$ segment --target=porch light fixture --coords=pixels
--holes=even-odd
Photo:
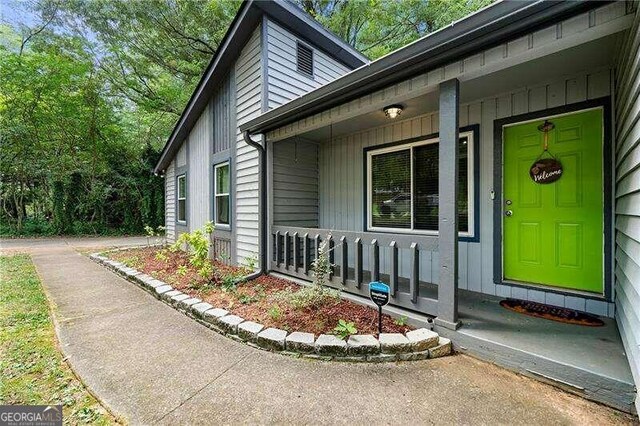
[[[395,105],[390,105],[383,108],[383,110],[386,116],[391,119],[394,119],[400,115],[403,110],[403,106],[399,104],[393,104]]]

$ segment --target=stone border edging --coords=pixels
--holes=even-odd
[[[328,361],[371,362],[406,361],[441,357],[450,354],[452,350],[451,341],[426,328],[421,328],[404,333],[383,333],[377,338],[372,335],[351,335],[348,340],[343,340],[333,335],[321,334],[316,340],[314,334],[305,332],[289,332],[275,328],[266,328],[261,324],[245,320],[221,308],[217,308],[197,298],[192,297],[153,277],[102,256],[98,252],[89,256],[91,260],[103,265],[150,293],[160,300],[180,311],[216,332],[256,348],[281,353],[287,355]],[[125,248],[107,251],[113,252],[131,249]]]

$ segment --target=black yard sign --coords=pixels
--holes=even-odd
[[[381,282],[371,282],[369,285],[370,298],[378,307],[378,320],[378,329],[379,335],[382,331],[382,307],[389,303],[390,288],[388,285]]]

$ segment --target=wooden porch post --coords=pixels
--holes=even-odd
[[[458,156],[459,124],[459,82],[456,78],[440,84],[439,89],[439,231],[438,249],[439,253],[438,315],[435,321],[437,325],[456,330],[459,326],[458,315],[458,211],[457,203],[458,195]]]

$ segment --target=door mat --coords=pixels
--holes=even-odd
[[[596,316],[566,308],[552,306],[540,303],[515,299],[505,299],[500,302],[501,306],[512,311],[535,317],[571,324],[596,327],[604,325],[604,322]]]

